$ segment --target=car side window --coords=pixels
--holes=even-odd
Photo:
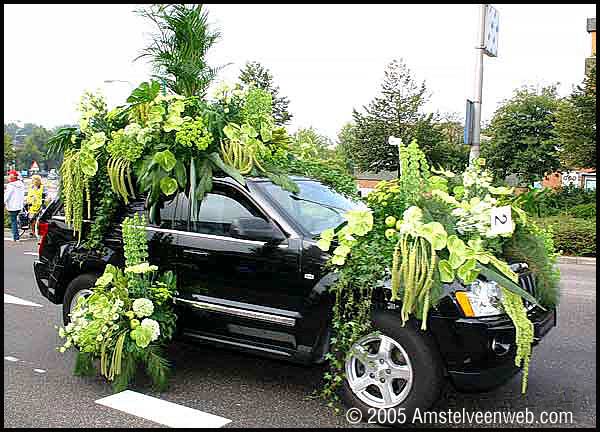
[[[169,201],[164,202],[162,207],[160,210],[160,216],[159,227],[161,228],[177,230],[188,230],[189,213],[189,201],[185,193],[180,192],[176,197]]]
[[[221,236],[230,236],[229,231],[230,226],[233,220],[237,218],[248,217],[259,217],[264,218],[260,211],[240,193],[234,189],[229,187],[215,187],[212,192],[207,194],[201,202],[199,212],[196,218],[190,217],[189,231],[206,234]]]

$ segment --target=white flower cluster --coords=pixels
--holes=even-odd
[[[133,302],[132,309],[136,315],[141,318],[149,316],[154,312],[154,307],[152,301],[148,299],[144,298],[138,298]]]
[[[491,233],[491,226],[490,222],[491,210],[498,201],[488,194],[482,200],[477,197],[472,198],[468,201],[462,201],[459,206],[452,211],[453,215],[458,217],[457,230],[462,234],[469,232],[477,232],[486,237],[494,237],[495,235]]]
[[[155,265],[150,265],[150,264],[146,262],[125,268],[125,273],[130,273],[141,274],[158,270],[158,267]]]
[[[147,318],[143,320],[142,321],[140,325],[144,328],[149,329],[152,331],[151,341],[153,341],[157,340],[160,335],[160,327],[158,322],[152,319]]]

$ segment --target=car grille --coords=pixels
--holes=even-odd
[[[530,294],[535,297],[536,294],[535,289],[536,289],[535,282],[535,278],[533,273],[528,271],[524,273],[519,274],[519,285]],[[524,299],[523,301],[525,306],[528,311],[534,307],[534,304]]]

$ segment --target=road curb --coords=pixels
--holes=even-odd
[[[558,263],[561,264],[571,264],[586,265],[590,265],[595,266],[596,264],[596,258],[594,257],[577,257],[565,256],[561,256],[559,257],[558,258]]]

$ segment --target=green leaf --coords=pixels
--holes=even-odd
[[[465,284],[470,284],[474,282],[479,272],[476,268],[477,262],[475,259],[467,259],[457,270],[457,275],[462,279]]]
[[[174,178],[168,177],[164,177],[166,178],[161,179],[160,184],[161,191],[167,196],[172,194],[176,191],[178,186],[177,182]]]
[[[101,147],[105,144],[106,140],[106,136],[104,132],[97,132],[99,133],[94,133],[90,139],[89,138],[88,145],[89,149],[94,150],[95,150]]]
[[[163,150],[165,151],[155,153],[154,158],[153,158],[165,171],[170,172],[175,165],[177,161],[175,157],[172,152],[168,150]]]
[[[261,137],[264,142],[266,142],[271,141],[272,137],[272,127],[267,122],[263,122],[262,124],[261,122],[260,133]]]
[[[182,161],[179,160],[176,162],[174,174],[178,184],[181,189],[184,189],[187,184],[187,176],[185,167]]]
[[[336,255],[344,257],[350,253],[351,249],[349,246],[345,245],[340,245],[333,251],[334,255]]]
[[[423,237],[429,242],[430,242],[435,250],[440,250],[446,247],[447,239],[447,233],[444,227],[441,223],[437,222],[430,222],[418,228],[418,233]]]
[[[455,235],[452,235],[447,237],[447,247],[450,253],[455,253],[459,257],[464,257],[467,251],[467,247],[463,241]]]
[[[231,140],[235,140],[239,138],[239,126],[233,123],[228,123],[223,129],[223,131],[226,137]]]
[[[256,138],[258,136],[258,132],[250,125],[246,123],[244,123],[241,127],[241,133],[246,135],[252,138]]]
[[[204,159],[199,161],[200,165],[197,171],[198,181],[195,191],[194,191],[196,199],[199,203],[203,199],[206,193],[212,189],[212,174],[213,176],[212,165],[208,159]]]
[[[456,269],[460,267],[466,259],[466,256],[460,256],[457,254],[453,252],[451,252],[449,256],[448,262],[450,265],[452,269]]]
[[[323,231],[320,236],[323,239],[330,241],[334,238],[335,232],[333,228],[330,228]]]
[[[150,83],[146,82],[141,83],[131,94],[127,99],[127,103],[138,104],[153,101],[158,94],[160,90],[160,84],[156,81],[152,80]]]
[[[331,243],[332,242],[326,239],[322,238],[321,239],[317,241],[317,247],[323,251],[327,252],[329,250]]]
[[[545,310],[534,297],[514,282],[499,273],[488,267],[483,265],[479,265],[478,268],[481,274],[489,280],[495,281],[501,286],[510,291],[520,296],[528,301]]]
[[[98,169],[98,165],[97,161],[93,154],[94,153],[81,151],[80,156],[79,155],[81,170],[87,177],[91,177],[95,175]]]
[[[236,181],[242,185],[245,186],[246,183],[244,178],[237,169],[225,163],[217,152],[215,152],[208,155],[208,159],[219,169],[226,173],[226,174],[230,176]]]
[[[438,265],[438,269],[440,276],[440,280],[443,282],[447,283],[451,283],[454,281],[455,277],[453,268],[447,260],[440,260],[439,264]]]

